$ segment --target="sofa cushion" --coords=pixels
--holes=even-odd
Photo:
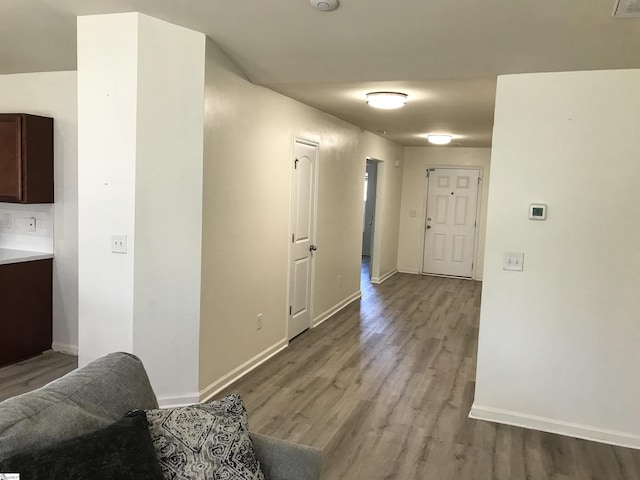
[[[148,428],[145,413],[139,410],[136,415],[123,418],[106,427],[48,447],[18,454],[0,462],[0,472],[18,472],[24,480],[113,480],[163,480],[163,474],[157,459]]]
[[[167,480],[198,480],[208,478],[232,480],[264,480],[248,431],[246,410],[239,395],[230,395],[222,399],[209,403],[169,409],[147,411],[147,418],[152,439],[163,471]]]
[[[157,408],[157,401],[141,361],[135,356],[124,353],[112,353],[66,375],[40,389],[11,398],[0,403],[0,460],[14,454],[27,450],[42,448],[106,426],[121,418],[130,410]]]

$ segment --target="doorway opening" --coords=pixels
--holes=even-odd
[[[371,285],[372,271],[372,260],[374,255],[375,241],[374,243],[376,223],[375,217],[377,197],[378,167],[379,161],[371,158],[367,158],[364,182],[363,211],[362,257],[361,280],[361,291]]]

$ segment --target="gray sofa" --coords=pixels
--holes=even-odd
[[[72,372],[40,389],[0,402],[0,460],[16,453],[50,445],[106,426],[121,418],[130,410],[158,408],[158,403],[141,361],[133,355],[122,353],[112,353]],[[321,468],[321,455],[319,450],[251,432],[253,445],[267,480],[319,480]]]

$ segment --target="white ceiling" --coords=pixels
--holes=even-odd
[[[615,0],[342,0],[338,11],[327,13],[314,10],[307,0],[0,0],[0,73],[69,70],[76,69],[75,16],[89,14],[137,11],[206,33],[236,62],[252,82],[271,88],[369,130],[383,132],[386,137],[406,145],[427,145],[422,133],[452,132],[461,146],[490,146],[496,78],[499,74],[599,69],[640,68],[640,19],[611,19]],[[376,90],[399,90],[409,94],[408,106],[398,111],[377,111],[364,105],[364,93]]]

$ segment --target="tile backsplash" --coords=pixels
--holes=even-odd
[[[38,251],[43,252],[53,252],[53,218],[54,204],[36,204],[27,205],[7,203],[0,203],[0,248]],[[35,218],[35,231],[30,231],[30,221]]]

